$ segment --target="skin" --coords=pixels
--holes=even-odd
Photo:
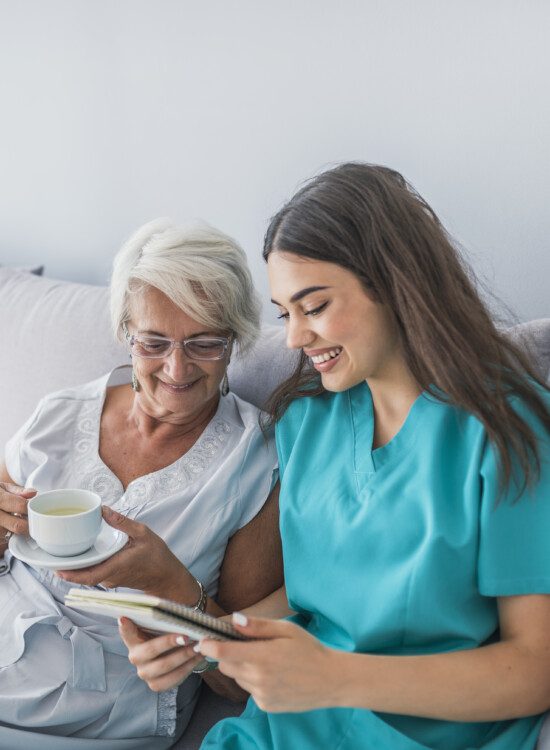
[[[353,707],[455,721],[494,721],[540,713],[550,708],[550,596],[534,595],[498,598],[500,641],[487,646],[457,652],[416,656],[390,656],[345,653],[325,646],[295,624],[271,619],[288,615],[288,605],[282,588],[267,600],[245,610],[247,625],[234,624],[242,632],[260,640],[249,644],[203,640],[196,648],[204,655],[219,661],[219,670],[250,692],[260,707],[271,712],[296,712],[331,706]],[[272,295],[286,323],[288,346],[312,353],[342,349],[337,362],[321,374],[324,387],[331,391],[343,391],[366,379],[372,392],[375,417],[374,447],[386,444],[399,430],[420,390],[407,369],[390,311],[369,297],[354,274],[334,264],[308,260],[278,251],[269,257],[268,266]],[[165,678],[162,671],[162,651],[139,653],[148,682]],[[133,635],[127,632],[127,642],[133,652]]]
[[[169,466],[194,444],[216,411],[221,381],[229,360],[201,361],[189,359],[181,348],[176,348],[168,357],[160,359],[134,358],[133,365],[141,388],[136,394],[128,384],[108,389],[100,426],[99,452],[103,461],[120,480],[125,489],[136,478]],[[196,580],[173,554],[162,539],[145,525],[132,520],[104,506],[103,515],[107,523],[126,532],[130,540],[122,550],[98,565],[76,571],[57,572],[60,578],[84,585],[125,586],[194,606],[198,600],[199,590]],[[217,601],[207,598],[207,611],[216,616],[247,606],[267,596],[283,584],[282,558],[278,526],[278,484],[256,517],[229,539],[221,569]],[[190,318],[158,290],[149,288],[132,299],[129,332],[144,331],[179,340],[202,334],[225,335],[225,330],[206,331],[204,326]],[[27,534],[26,504],[35,491],[15,486],[4,465],[0,471],[0,535],[6,529],[18,534]],[[218,673],[204,677],[214,689],[228,697],[240,700],[246,694],[231,680]],[[184,671],[184,678],[203,659],[194,652]],[[180,391],[169,386],[193,383],[191,388]],[[143,643],[151,637],[136,629]]]

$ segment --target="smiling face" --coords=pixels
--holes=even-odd
[[[182,348],[175,348],[168,357],[160,358],[143,358],[134,356],[131,362],[140,385],[139,398],[141,408],[151,416],[176,424],[184,424],[200,417],[215,407],[219,397],[220,386],[229,358],[229,352],[223,359],[210,361],[189,359]],[[199,336],[228,336],[227,331],[206,330],[204,325],[192,319],[156,288],[147,287],[142,291],[131,296],[130,303],[131,318],[127,325],[130,334],[158,335],[178,341]]]
[[[314,260],[282,251],[273,251],[268,258],[268,271],[273,302],[278,306],[286,325],[287,347],[295,349],[301,348],[321,375],[323,386],[330,391],[343,391],[365,380],[374,381],[391,377],[392,373],[403,366],[403,355],[393,318],[387,306],[374,301],[367,293],[358,278],[350,271],[334,263]]]

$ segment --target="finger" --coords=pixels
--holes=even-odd
[[[140,636],[136,636],[135,631],[130,630],[126,624],[119,625],[119,632],[128,646],[130,640],[132,647],[132,663],[137,663],[141,664],[158,658],[166,653],[175,649],[181,650],[181,646],[178,640],[179,636],[172,634],[166,634],[148,639]],[[132,627],[139,631],[133,622]]]
[[[150,689],[156,692],[162,692],[181,684],[190,674],[196,665],[191,666],[189,669],[187,665],[182,665],[182,666],[161,677],[154,678],[147,681],[147,683]]]
[[[127,534],[129,538],[137,538],[142,536],[147,528],[144,525],[129,518],[107,506],[103,505],[102,508],[102,514],[104,519],[110,526],[123,531]]]
[[[6,512],[11,513],[15,513],[27,515],[28,511],[27,505],[29,500],[28,499],[16,494],[5,492],[0,495],[0,501],[2,509]]]
[[[249,661],[253,661],[258,652],[258,647],[264,645],[259,642],[252,641],[248,643],[240,641],[220,641],[206,638],[200,641],[194,648],[196,652],[216,661],[239,664]]]
[[[147,681],[158,678],[184,666],[190,673],[203,659],[192,651],[192,647],[187,646],[178,648],[170,651],[161,656],[156,659],[138,663],[132,662],[136,665],[139,677]]]
[[[16,534],[28,534],[28,522],[26,518],[10,514],[0,510],[0,527],[1,527]]]
[[[2,488],[8,493],[20,496],[20,497],[28,499],[32,498],[38,492],[32,488],[25,488],[18,485],[12,483],[2,482],[0,484],[0,488]]]
[[[56,575],[65,580],[83,585],[94,586],[101,583],[108,588],[113,588],[107,583],[112,577],[120,576],[120,572],[123,567],[123,556],[126,548],[123,548],[105,561],[97,565],[76,570],[56,571]]]
[[[232,616],[232,624],[237,631],[251,638],[260,639],[287,638],[292,636],[296,631],[301,632],[297,625],[284,620],[278,620],[263,618],[249,617],[240,612],[235,612]]]
[[[128,647],[132,647],[150,640],[152,636],[147,636],[133,621],[125,617],[120,617],[118,620],[119,632],[124,642]]]

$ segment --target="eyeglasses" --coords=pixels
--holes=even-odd
[[[182,348],[188,358],[198,360],[219,360],[224,357],[233,337],[199,337],[186,339],[182,341],[178,341],[159,336],[149,335],[131,335],[124,324],[123,329],[133,355],[144,358],[161,358],[168,357],[175,348]]]

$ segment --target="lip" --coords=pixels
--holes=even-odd
[[[338,355],[330,360],[319,363],[312,363],[315,370],[321,373],[326,373],[333,369],[338,363],[343,350],[342,348]],[[321,350],[319,353],[323,353]]]
[[[192,388],[198,381],[199,383],[200,378],[197,379],[188,383],[182,384],[171,384],[164,381],[160,379],[158,381],[162,388],[173,394],[178,394],[186,392]]]
[[[303,350],[305,355],[309,357],[315,356],[329,352],[336,349],[341,349],[343,348],[337,345],[332,346],[318,349],[308,350]]]

